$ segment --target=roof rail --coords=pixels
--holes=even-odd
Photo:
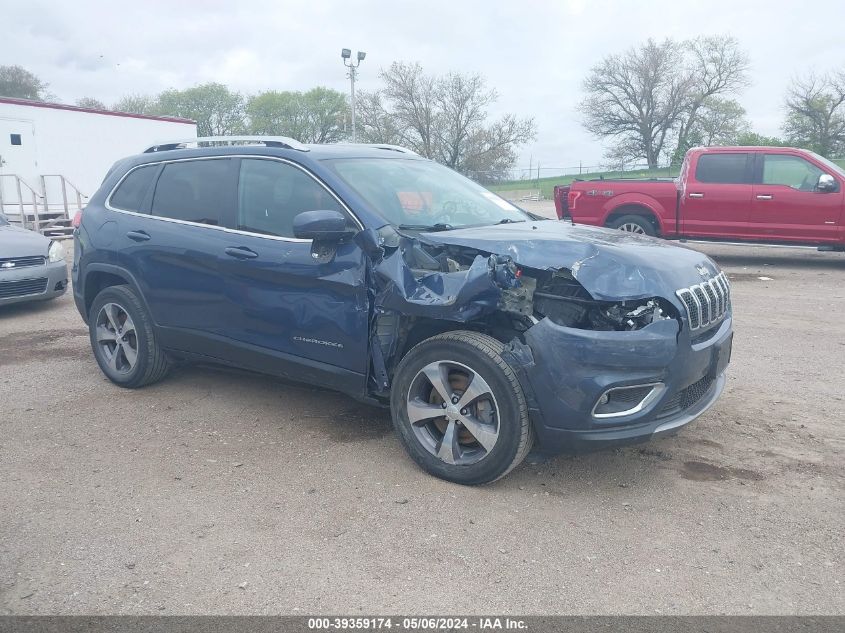
[[[201,137],[160,143],[145,149],[143,153],[150,153],[180,149],[185,149],[192,145],[196,147],[200,146],[262,144],[268,147],[278,147],[306,152],[309,151],[308,147],[296,140],[288,137],[278,136],[214,136],[210,137]]]
[[[410,149],[398,145],[386,144],[369,144],[369,146],[377,149],[381,149],[416,155],[416,153]]]

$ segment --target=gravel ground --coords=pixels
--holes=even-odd
[[[716,406],[678,436],[638,447],[526,465],[493,486],[462,488],[424,475],[404,454],[385,414],[340,395],[249,374],[206,368],[184,368],[154,387],[128,392],[110,384],[98,370],[70,295],[50,303],[0,308],[0,614],[257,614],[453,612],[651,614],[843,614],[843,534],[845,530],[843,456],[845,325],[845,255],[795,249],[694,245],[717,259],[733,278],[736,334],[727,390]]]

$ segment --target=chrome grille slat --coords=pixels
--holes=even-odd
[[[731,308],[730,291],[730,283],[726,274],[722,272],[714,278],[688,288],[683,288],[676,291],[677,295],[686,308],[690,329],[696,330],[717,322],[721,320]]]
[[[0,258],[0,270],[17,269],[26,267],[39,266],[46,264],[46,258],[42,256],[26,256],[24,257]]]

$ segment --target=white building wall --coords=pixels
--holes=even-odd
[[[0,128],[4,133],[0,138],[0,157],[8,158],[6,166],[0,166],[0,174],[14,173],[13,169],[32,186],[41,190],[40,176],[46,174],[62,174],[84,194],[89,197],[96,191],[110,167],[121,158],[139,153],[158,142],[196,137],[196,125],[191,123],[76,110],[70,110],[5,103],[0,100]],[[22,148],[11,146],[9,131],[15,127],[15,122],[22,122],[22,131],[33,134],[30,139],[22,138],[23,143],[34,143],[35,164],[27,166],[28,160],[16,162],[14,152]]]

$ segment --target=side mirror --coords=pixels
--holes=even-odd
[[[326,242],[338,242],[351,235],[356,231],[349,225],[345,216],[336,210],[315,210],[300,213],[294,217],[293,224],[295,238]]]
[[[837,185],[836,181],[832,175],[826,174],[820,174],[817,184],[817,190],[823,192],[831,192],[837,190]]]

